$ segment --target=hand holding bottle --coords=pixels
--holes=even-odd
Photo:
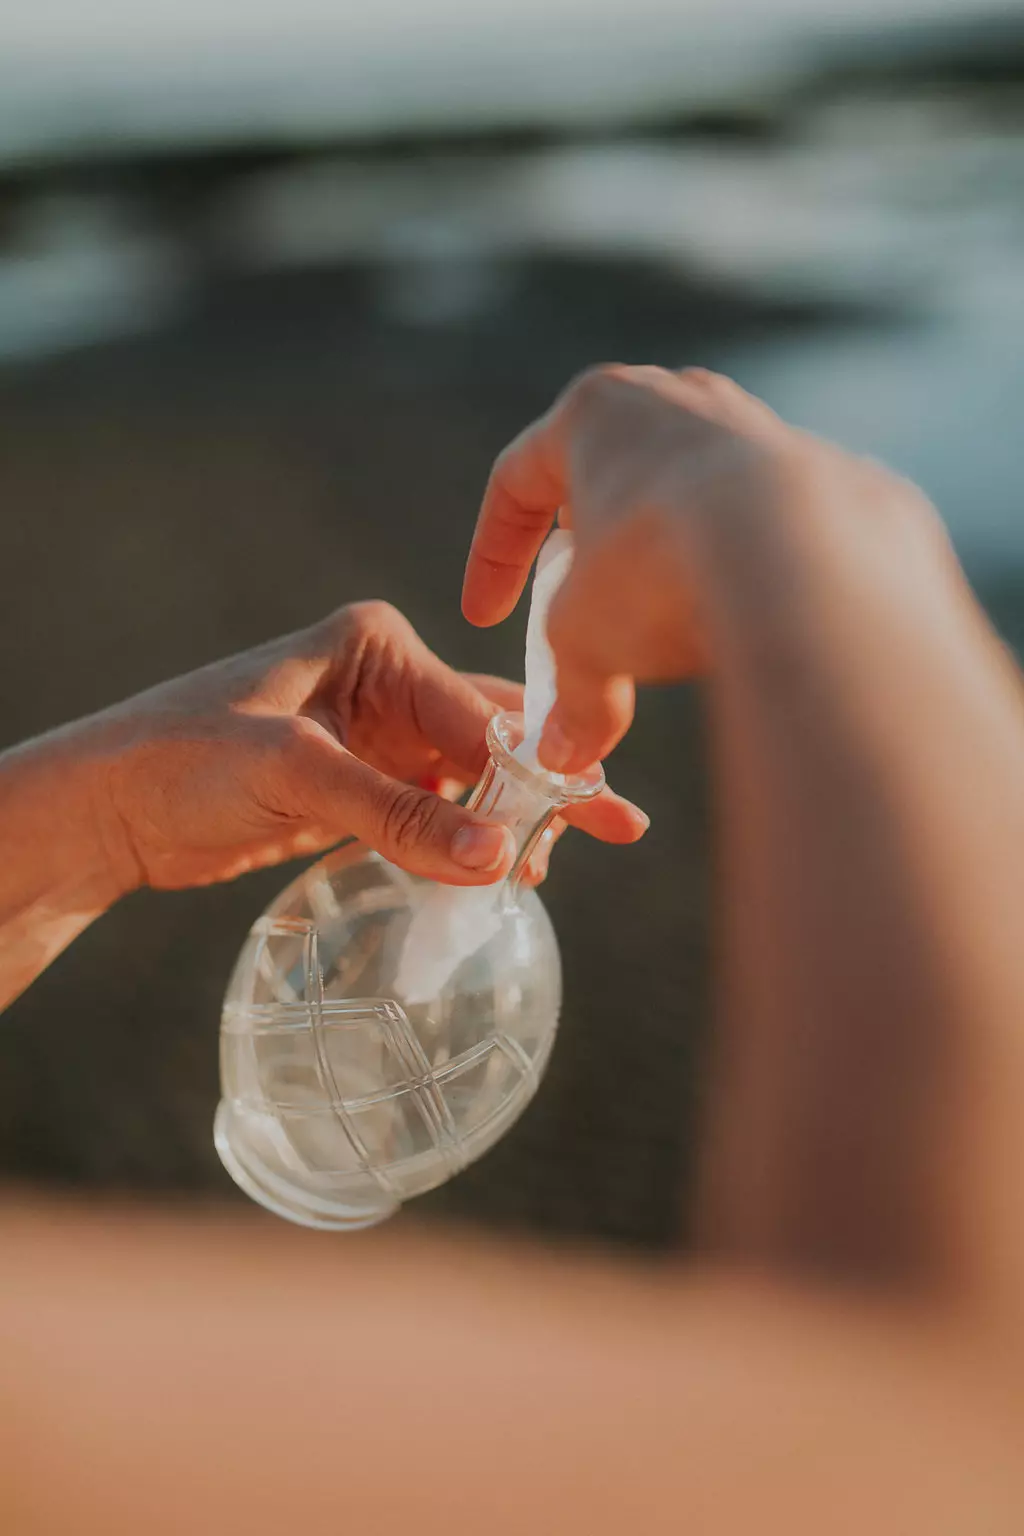
[[[96,916],[137,886],[177,888],[224,880],[356,837],[413,872],[453,884],[487,885],[508,873],[515,851],[507,831],[452,802],[487,761],[486,727],[496,710],[521,708],[521,684],[457,673],[431,651],[399,612],[382,601],[350,605],[309,628],[194,672],[0,755],[0,827],[6,855],[0,879],[0,1008],[15,995]],[[626,843],[642,835],[647,820],[634,806],[609,792],[566,816],[597,837]],[[555,826],[535,856],[532,880],[541,879]]]

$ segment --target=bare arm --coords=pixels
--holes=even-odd
[[[981,1311],[999,1296],[1016,1319],[1024,1265],[1013,1191],[1024,1142],[1024,946],[1017,863],[1024,844],[1024,699],[1017,670],[985,622],[926,510],[902,484],[868,466],[851,466],[845,485],[828,454],[796,488],[841,524],[823,540],[813,520],[786,549],[785,602],[766,597],[755,572],[725,550],[712,553],[708,576],[720,597],[712,622],[716,660],[710,695],[720,840],[721,1029],[718,1045],[719,1080],[707,1152],[709,1234],[721,1251],[853,1279],[897,1279],[972,1291]]]
[[[927,1323],[734,1280],[474,1241],[398,1230],[339,1240],[256,1219],[170,1218],[143,1211],[0,1206],[0,1528],[17,1536],[181,1536],[190,1531],[327,1536],[349,1529],[386,1536],[414,1530],[428,1536],[666,1533],[862,1536],[863,1531],[1018,1536],[1021,1509],[1020,1420],[1002,1384],[960,1344]]]
[[[109,857],[109,840],[118,830],[108,822],[101,762],[77,732],[61,733],[0,754],[0,1009],[20,993],[80,932],[117,900],[124,890]]]
[[[915,1280],[946,1290],[973,1289],[981,1314],[1000,1296],[1005,1319],[1020,1317],[1024,1264],[1012,1189],[1024,1154],[1024,936],[1018,887],[1024,832],[1024,709],[1018,676],[971,597],[933,510],[915,489],[879,468],[797,433],[731,383],[707,374],[611,368],[583,378],[497,461],[466,572],[465,611],[479,623],[508,613],[537,544],[562,506],[577,530],[577,563],[550,616],[561,691],[541,757],[570,770],[611,748],[631,719],[633,681],[700,676],[708,682],[718,808],[721,1016],[706,1165],[705,1233],[714,1251],[784,1272]]]

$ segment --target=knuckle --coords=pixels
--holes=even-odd
[[[301,715],[287,717],[281,722],[278,750],[286,759],[293,759],[303,756],[311,745],[320,741],[322,737],[322,728],[309,718]]]
[[[674,376],[676,389],[692,402],[694,409],[739,433],[764,439],[778,435],[788,430],[773,410],[762,400],[751,394],[731,377],[702,367],[689,367]]]
[[[744,407],[754,407],[754,401],[732,379],[703,367],[687,367],[673,377],[674,397],[686,403],[695,411],[706,418],[737,426],[744,417]]]
[[[309,751],[321,733],[314,722],[302,717],[290,717],[276,722],[272,730],[266,731],[253,758],[253,770],[250,782],[252,796],[260,812],[276,821],[288,822],[305,813],[313,796],[311,790],[317,779],[319,759]]]
[[[953,546],[948,529],[936,507],[921,487],[904,476],[882,464],[871,462],[868,466],[876,502],[894,526],[912,538],[922,538],[931,543],[933,547],[953,555]]]
[[[303,716],[289,717],[281,722],[272,747],[265,760],[265,776],[280,784],[305,785],[316,777],[323,759],[324,731],[315,721]]]
[[[389,794],[382,810],[382,830],[387,843],[400,854],[408,854],[420,846],[433,840],[440,829],[440,823],[445,804],[439,799],[411,786],[402,786]]]
[[[591,366],[576,376],[566,391],[566,397],[571,407],[586,409],[587,405],[604,403],[609,397],[621,394],[624,387],[635,388],[641,381],[639,376],[645,371],[629,365],[617,363],[604,363]]]
[[[618,366],[614,364],[600,364],[590,366],[576,374],[570,382],[565,392],[566,397],[579,401],[582,401],[603,387],[609,373]]]
[[[390,603],[382,599],[367,599],[352,604],[340,610],[337,617],[348,638],[365,639],[373,636],[390,633],[407,623],[399,611]]]
[[[696,388],[712,392],[720,393],[732,388],[732,382],[725,376],[701,366],[690,366],[681,370],[677,377],[683,382],[689,384]]]
[[[706,382],[718,378],[704,370],[692,370],[699,381],[695,387],[688,387],[684,376],[655,365],[602,364],[580,375],[570,388],[566,400],[566,408],[571,422],[584,421],[595,428],[600,436],[610,433],[610,442],[622,445],[622,432],[644,430],[645,424],[663,422],[665,409],[677,415],[681,409],[707,414],[710,401],[718,400],[717,386]]]

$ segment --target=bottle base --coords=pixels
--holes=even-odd
[[[256,1161],[255,1167],[245,1163],[237,1155],[229,1131],[231,1112],[229,1104],[222,1100],[217,1109],[214,1125],[214,1144],[222,1165],[233,1181],[249,1198],[273,1214],[294,1224],[315,1230],[353,1232],[378,1226],[400,1210],[400,1204],[382,1197],[379,1205],[365,1204],[349,1206],[324,1200],[290,1188]]]

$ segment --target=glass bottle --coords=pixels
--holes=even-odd
[[[215,1146],[229,1174],[253,1199],[282,1217],[312,1227],[354,1230],[391,1216],[403,1202],[444,1182],[491,1147],[517,1119],[536,1092],[554,1042],[561,1001],[561,965],[554,929],[538,895],[520,878],[539,839],[559,810],[599,794],[605,780],[599,767],[570,779],[532,769],[513,755],[524,739],[522,716],[501,714],[488,727],[490,759],[470,802],[472,809],[511,828],[518,853],[510,875],[495,888],[448,888],[410,875],[353,840],[341,846],[289,885],[252,928],[236,964],[224,1002],[221,1033],[221,1099],[215,1122]],[[414,966],[416,986],[410,986],[409,926],[426,903],[488,912],[478,930],[485,940],[462,960]]]

